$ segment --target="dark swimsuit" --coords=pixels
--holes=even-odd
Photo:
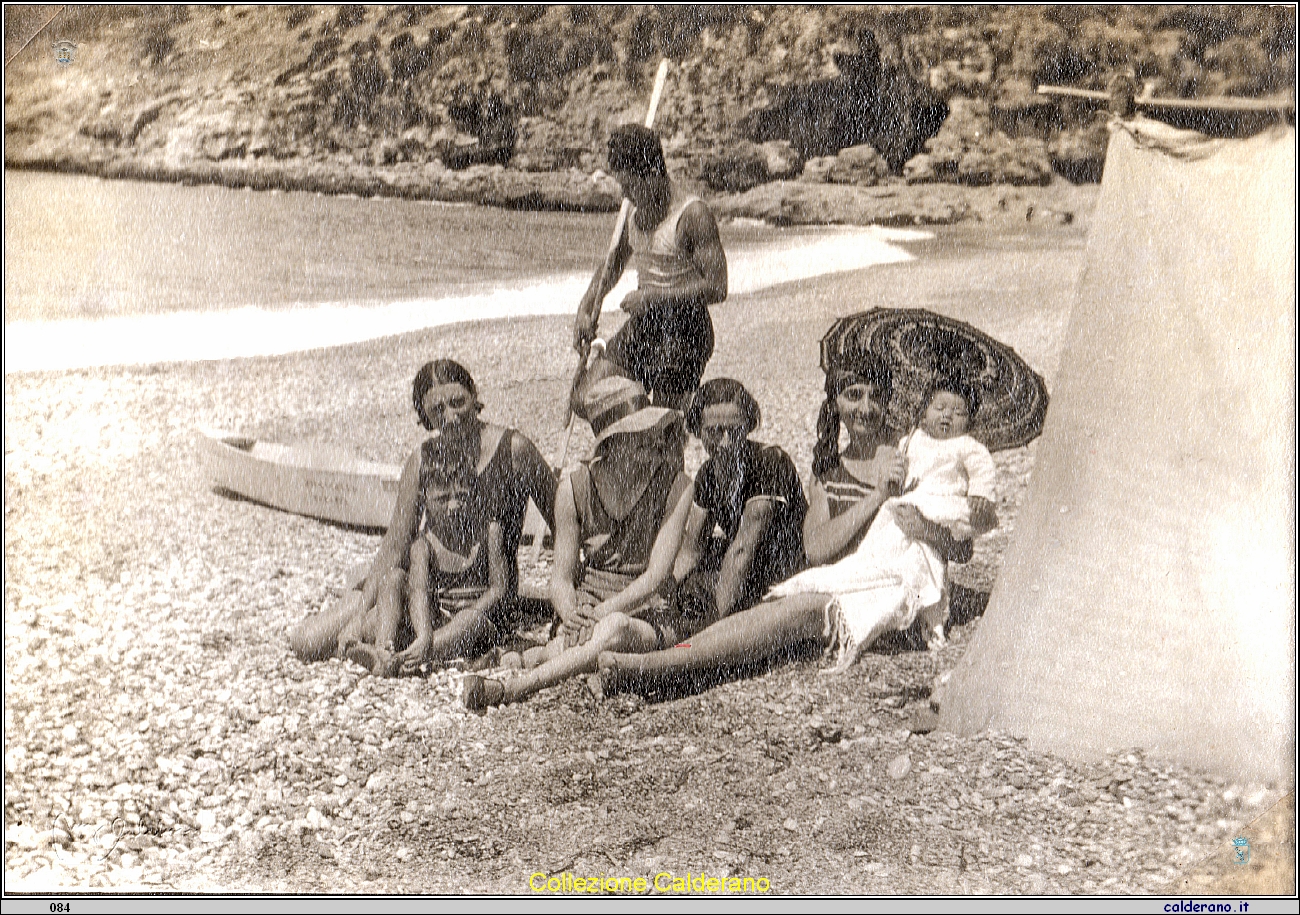
[[[445,546],[431,528],[425,495],[438,453],[432,442],[422,443],[417,504],[419,514],[418,533],[429,542],[432,557],[429,573],[429,590],[444,622],[482,597],[489,585],[487,532],[491,522],[497,521],[502,527],[503,547],[508,567],[514,567],[513,557],[517,551],[527,494],[520,500],[510,498],[518,487],[512,485],[514,476],[511,455],[512,430],[508,429],[501,435],[491,459],[475,478],[466,496],[466,504],[458,518],[468,528],[465,540],[472,544],[467,554],[461,554]],[[512,505],[521,500],[522,506]]]
[[[706,461],[696,476],[695,503],[704,510],[723,536],[709,535],[696,567],[681,581],[677,590],[678,609],[698,620],[699,625],[708,625],[720,618],[716,602],[716,592],[724,559],[738,534],[745,511],[751,500],[763,498],[773,503],[775,509],[762,539],[756,544],[748,571],[729,613],[737,613],[759,602],[770,587],[801,570],[804,564],[803,527],[807,504],[794,464],[782,449],[750,440],[743,444],[737,465],[726,473],[713,457]]]
[[[698,303],[678,302],[655,306],[628,320],[609,341],[606,352],[608,358],[642,384],[658,403],[668,397],[674,403],[698,387],[706,365],[714,350],[714,330],[708,307]],[[629,220],[628,240],[635,257],[638,275],[638,288],[671,291],[700,276],[699,268],[680,246],[676,235],[678,225],[686,209],[700,199],[691,195],[674,192],[675,200],[662,221],[648,233],[639,228],[634,214]]]
[[[648,568],[651,551],[666,516],[690,484],[690,479],[675,466],[665,464],[655,472],[640,498],[621,519],[613,517],[603,503],[592,480],[589,467],[584,463],[570,475],[582,546],[582,562],[576,587],[579,600],[592,607],[623,591]],[[662,643],[673,644],[674,634],[666,631],[666,599],[656,593],[631,613],[653,625]]]
[[[486,570],[486,544],[483,540],[489,521],[499,522],[502,533],[502,550],[511,592],[515,590],[517,582],[517,555],[529,498],[528,483],[515,469],[512,447],[515,436],[521,433],[507,427],[501,434],[491,457],[482,471],[477,474],[470,488],[463,514],[476,529],[474,541],[481,543],[482,560]],[[419,508],[421,534],[425,530],[423,497],[427,470],[437,454],[434,445],[427,440],[421,447],[421,458]],[[483,587],[487,586],[486,572],[484,572]]]

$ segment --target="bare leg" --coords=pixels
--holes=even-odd
[[[934,605],[922,609],[919,614],[923,622],[923,629],[928,649],[935,651],[947,645],[945,629],[950,616],[949,605],[950,601],[948,592],[945,586],[942,599]]]
[[[822,594],[804,594],[764,603],[727,617],[691,637],[688,646],[641,654],[604,653],[599,659],[603,687],[611,691],[620,687],[632,687],[668,676],[695,674],[724,667],[768,660],[794,644],[825,638],[825,607],[830,598]]]
[[[320,661],[334,656],[338,648],[338,639],[343,630],[356,618],[357,614],[366,612],[360,604],[365,599],[361,591],[348,591],[335,607],[308,616],[289,633],[290,646],[297,657],[304,662]]]
[[[388,572],[381,583],[375,607],[376,615],[374,634],[374,643],[377,648],[391,652],[402,617],[406,595],[406,574],[399,569],[395,569]]]
[[[467,608],[456,614],[442,627],[434,631],[427,655],[431,660],[445,660],[461,657],[475,657],[485,652],[496,642],[499,632],[488,609]]]
[[[524,668],[531,670],[559,656],[564,651],[564,635],[558,635],[548,641],[545,645],[528,648],[523,652],[522,657]]]
[[[360,632],[358,641],[339,645],[339,650],[347,659],[364,667],[377,676],[392,676],[395,672],[393,661],[393,643],[404,607],[406,574],[399,569],[394,569],[386,573],[379,586],[375,606],[367,612],[367,618]]]
[[[520,701],[538,691],[557,684],[577,674],[595,672],[600,652],[611,650],[630,652],[645,651],[657,645],[657,635],[650,624],[616,612],[604,618],[594,627],[591,638],[585,643],[565,651],[539,667],[522,676],[500,683],[500,692],[493,695],[497,688],[493,686],[489,695],[489,704],[501,704]]]
[[[422,537],[417,537],[411,544],[409,556],[409,570],[406,582],[406,609],[410,616],[411,626],[418,639],[420,632],[431,633],[433,626],[430,614],[430,602],[429,587],[431,555],[428,541]],[[396,626],[392,638],[396,638]],[[397,622],[400,624],[400,613]]]

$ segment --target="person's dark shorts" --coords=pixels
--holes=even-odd
[[[678,405],[685,396],[697,388],[714,347],[714,332],[708,308],[697,305],[659,306],[627,321],[607,343],[606,357],[643,385],[657,404]]]
[[[669,601],[642,612],[638,616],[653,627],[658,640],[657,650],[672,648],[685,642],[692,636],[718,621],[719,617],[715,612],[699,614],[684,611],[677,601]]]

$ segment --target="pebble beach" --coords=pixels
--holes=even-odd
[[[597,698],[580,679],[479,717],[460,706],[461,669],[414,679],[380,680],[341,660],[305,666],[290,655],[285,632],[304,616],[332,603],[379,543],[376,535],[287,514],[210,491],[196,447],[199,427],[226,428],[274,441],[336,443],[370,459],[397,463],[420,441],[408,389],[418,365],[439,355],[459,359],[475,376],[489,420],[522,429],[558,465],[573,358],[568,317],[536,316],[445,326],[362,343],[270,357],[12,374],[5,377],[5,887],[7,892],[535,893],[531,875],[648,878],[661,874],[767,879],[771,893],[952,894],[1205,894],[1267,887],[1295,853],[1284,786],[1233,784],[1120,747],[1090,762],[1058,759],[998,732],[967,738],[909,729],[937,677],[954,666],[977,628],[1034,465],[1034,445],[998,454],[1000,527],[953,576],[965,599],[948,647],[934,654],[891,639],[842,677],[819,676],[820,658],[805,657],[683,696]],[[1012,346],[1052,384],[1084,251],[1082,226],[947,226],[908,246],[917,259],[735,296],[713,310],[718,344],[706,375],[740,378],[764,408],[757,440],[783,445],[806,474],[821,391],[817,341],[836,317],[880,306],[929,308],[973,323]],[[1230,865],[1233,838],[1254,836],[1255,857],[1245,869]],[[545,582],[550,556],[530,567],[527,547],[519,554],[524,581]],[[586,428],[574,435],[565,463],[570,467],[592,442]],[[623,319],[610,302],[602,331]]]

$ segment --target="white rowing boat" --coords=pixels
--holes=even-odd
[[[392,518],[401,467],[365,460],[341,448],[325,445],[286,445],[261,441],[244,435],[216,430],[201,430],[200,443],[211,485],[263,504],[294,513],[355,526],[386,528]]]
[[[287,445],[265,442],[238,433],[207,429],[200,431],[200,445],[211,486],[284,511],[355,526],[386,529],[392,517],[401,470],[400,466],[364,460],[341,448],[327,445]],[[547,525],[533,503],[529,502],[521,543],[535,543],[532,564],[538,565],[538,554]]]

